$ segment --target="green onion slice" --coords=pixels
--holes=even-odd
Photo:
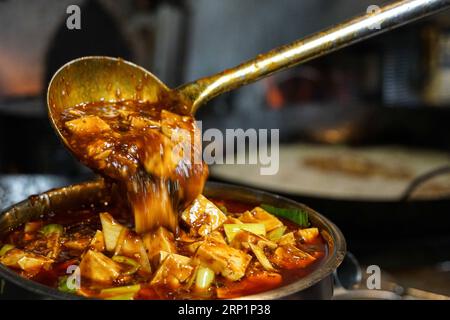
[[[15,248],[15,246],[10,244],[6,244],[2,246],[0,250],[0,256],[3,256],[4,255],[9,251]]]
[[[196,274],[196,287],[203,290],[208,289],[211,285],[215,278],[215,274],[214,271],[209,268],[201,266],[200,266]]]
[[[137,292],[141,289],[141,285],[139,284],[135,284],[137,285],[132,285],[117,287],[103,289],[100,291],[100,295],[105,296],[104,299],[109,300],[133,300],[133,299]]]
[[[68,276],[63,276],[59,278],[58,285],[57,289],[60,291],[68,293],[74,293],[76,292],[76,288],[73,289],[69,288],[67,284],[68,280]]]
[[[48,236],[52,234],[57,233],[62,234],[64,229],[63,228],[61,225],[57,224],[50,224],[43,226],[38,232],[45,236]]]
[[[300,227],[305,228],[309,226],[309,221],[307,212],[301,209],[281,208],[274,207],[266,204],[262,204],[261,207],[268,212],[275,215],[289,220],[299,225]]]
[[[224,224],[223,227],[229,243],[233,240],[237,233],[241,231],[246,231],[259,235],[265,236],[266,232],[265,226],[264,224],[254,223],[245,223],[241,224]]]

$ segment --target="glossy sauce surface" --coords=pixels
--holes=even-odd
[[[298,238],[295,246],[315,257],[315,261],[307,264],[303,267],[289,269],[277,268],[276,272],[267,272],[263,270],[257,259],[253,258],[246,270],[245,277],[238,281],[232,281],[220,275],[216,276],[215,283],[215,290],[199,291],[189,289],[183,286],[175,289],[166,283],[150,284],[154,274],[142,272],[137,272],[130,277],[126,277],[115,282],[113,286],[117,287],[125,285],[140,284],[140,290],[135,294],[134,299],[203,299],[234,298],[254,294],[273,289],[293,282],[308,275],[319,267],[328,253],[328,247],[326,242],[320,235],[307,243]],[[64,241],[62,241],[62,249],[51,269],[47,270],[42,269],[37,272],[16,271],[22,276],[51,287],[57,288],[60,278],[67,275],[67,268],[72,265],[78,266],[86,249],[84,246],[78,250],[65,246],[71,241],[90,239],[95,235],[96,231],[102,228],[99,217],[100,212],[106,210],[113,215],[116,220],[126,226],[132,227],[131,221],[127,220],[122,206],[111,206],[106,208],[97,209],[93,208],[74,211],[69,213],[65,212],[52,213],[44,216],[43,219],[34,221],[43,225],[58,224],[64,227]],[[37,242],[36,235],[24,233],[24,227],[20,227],[6,235],[1,241],[15,245],[18,248],[27,248],[35,253],[46,255],[45,247],[41,250],[34,245],[30,247],[31,243]],[[78,294],[88,297],[102,298],[101,290],[111,286],[93,282],[88,279],[82,278],[81,287]],[[229,212],[244,212],[252,209],[255,204],[247,204],[232,200],[211,199],[213,203]],[[186,248],[191,244],[188,231],[185,227],[181,225],[180,236],[176,238],[176,249],[178,254],[191,257],[194,255]],[[280,219],[287,228],[285,233],[294,232],[299,228],[296,224],[285,219]],[[239,217],[241,214],[230,214],[230,216]]]

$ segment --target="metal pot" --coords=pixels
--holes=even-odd
[[[323,230],[323,235],[328,244],[328,254],[317,269],[307,276],[285,286],[269,291],[240,298],[244,299],[330,299],[333,294],[333,272],[341,263],[346,253],[346,242],[340,230],[331,222],[320,214],[300,203],[269,193],[243,187],[209,182],[206,187],[205,192],[206,197],[217,197],[223,199],[231,199],[242,202],[256,205],[262,203],[283,207],[300,208],[308,212],[312,224]],[[100,207],[108,202],[113,204],[114,198],[111,192],[107,189],[102,181],[94,181],[52,190],[30,198],[7,209],[0,216],[0,237],[10,230],[29,220],[49,211],[73,210],[93,204]],[[81,299],[77,296],[63,293],[57,290],[23,278],[4,266],[0,265],[0,298],[9,298],[60,299]]]

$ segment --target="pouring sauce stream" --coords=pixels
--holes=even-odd
[[[60,117],[62,131],[72,150],[80,161],[124,190],[135,219],[136,232],[144,233],[162,226],[176,232],[178,227],[178,212],[184,208],[202,192],[208,173],[207,165],[201,160],[201,135],[193,117],[180,115],[164,109],[159,105],[131,100],[112,103],[102,102],[83,104],[64,110]]]

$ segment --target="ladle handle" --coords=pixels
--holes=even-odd
[[[191,113],[195,113],[198,108],[212,98],[226,92],[257,80],[273,73],[299,64],[324,55],[360,41],[382,33],[450,7],[450,0],[401,0],[380,8],[374,7],[373,12],[355,18],[287,45],[274,49],[267,53],[259,55],[255,58],[228,70],[187,84],[176,89],[188,103],[192,104]]]

